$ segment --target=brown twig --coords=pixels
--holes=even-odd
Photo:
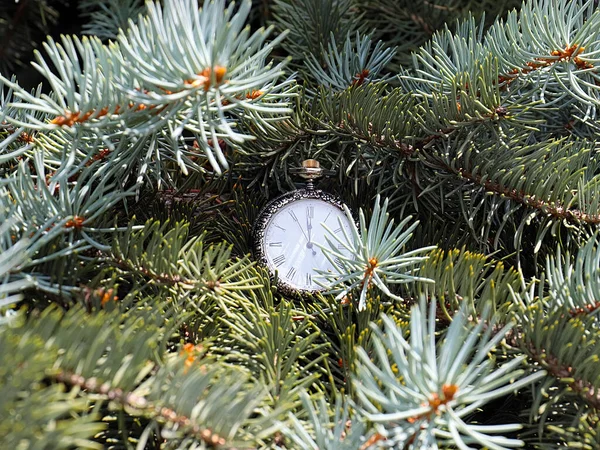
[[[485,179],[479,175],[475,175],[465,169],[454,169],[446,165],[445,167],[448,171],[457,175],[466,180],[484,187],[489,192],[506,197],[526,207],[537,210],[545,214],[560,220],[565,220],[577,224],[582,223],[595,225],[600,223],[600,214],[588,214],[577,209],[567,208],[557,202],[548,202],[528,194],[521,191],[503,186],[501,184],[490,179]]]
[[[546,353],[546,351],[537,349],[531,343],[527,346],[527,352],[533,360],[537,362],[548,371],[551,375],[565,383],[574,392],[579,395],[592,407],[600,411],[600,390],[595,387],[591,382],[577,378],[573,367],[560,364],[557,357],[551,354]],[[560,379],[566,379],[564,382]]]
[[[559,62],[570,61],[574,63],[580,70],[592,69],[595,67],[590,63],[581,59],[579,55],[586,49],[578,44],[574,44],[569,47],[559,50],[555,50],[551,52],[550,56],[546,57],[540,57],[534,58],[534,61],[527,62],[524,67],[512,69],[505,75],[500,75],[498,78],[498,83],[502,85],[504,88],[517,79],[519,75],[525,75],[543,68],[549,67]]]
[[[176,412],[170,408],[153,404],[143,397],[131,392],[126,392],[119,388],[114,388],[107,382],[102,383],[95,378],[86,378],[80,375],[66,371],[62,371],[51,377],[57,381],[72,386],[76,386],[81,388],[88,392],[104,395],[107,399],[142,412],[150,413],[168,422],[176,424],[180,427],[189,430],[191,434],[213,448],[225,446],[226,442],[225,439],[207,428],[204,428],[195,423],[189,418]],[[236,450],[233,448],[229,447],[229,450]]]

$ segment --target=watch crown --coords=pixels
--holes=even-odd
[[[313,180],[315,180],[323,176],[325,171],[320,167],[320,163],[314,159],[307,159],[302,162],[302,167],[294,170],[292,172],[297,174],[306,180],[311,184]]]
[[[319,169],[320,168],[320,164],[317,160],[313,159],[307,159],[302,162],[302,167],[305,168],[315,168]]]

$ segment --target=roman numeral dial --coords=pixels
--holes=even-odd
[[[320,284],[325,280],[318,273],[332,271],[339,272],[342,265],[340,259],[334,257],[335,264],[328,260],[322,251],[320,246],[329,247],[325,238],[327,234],[324,224],[340,238],[344,237],[344,231],[350,236],[351,224],[343,210],[334,203],[320,198],[299,198],[276,207],[271,211],[265,212],[270,215],[263,229],[261,247],[264,261],[272,273],[277,272],[277,279],[289,289],[301,291],[315,291],[324,289]],[[345,246],[334,243],[334,250],[346,256],[348,251]]]

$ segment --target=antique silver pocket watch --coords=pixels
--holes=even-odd
[[[295,190],[280,196],[269,202],[261,211],[253,229],[254,250],[256,258],[267,267],[272,277],[277,272],[278,287],[285,293],[292,294],[312,293],[326,289],[317,282],[319,271],[339,272],[339,268],[325,256],[319,245],[327,247],[325,224],[335,234],[343,235],[343,229],[351,236],[352,223],[345,213],[342,202],[335,196],[314,188],[313,181],[324,174],[317,160],[305,160],[300,168],[295,171],[308,182],[306,188]],[[341,243],[337,249],[343,253],[347,251]]]

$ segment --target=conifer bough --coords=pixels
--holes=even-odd
[[[25,101],[11,105],[26,111],[22,120],[6,117],[10,123],[32,129],[49,131],[56,127],[66,127],[76,134],[81,128],[100,135],[115,133],[134,139],[151,134],[158,129],[168,129],[171,140],[178,141],[185,130],[193,134],[215,171],[228,167],[228,162],[218,143],[221,139],[234,147],[253,136],[236,131],[237,120],[249,116],[260,124],[291,113],[287,103],[294,94],[293,80],[280,80],[283,74],[283,64],[266,60],[285,33],[266,43],[272,29],[262,29],[252,34],[245,22],[251,7],[251,1],[243,1],[237,10],[233,5],[225,8],[223,0],[209,1],[199,11],[194,0],[165,1],[165,6],[148,2],[147,15],[120,33],[115,42],[104,44],[96,37],[62,37],[60,43],[50,39],[44,45],[47,59],[37,52],[34,67],[44,76],[51,87],[51,93],[35,96],[21,89],[12,81],[3,79],[8,86],[16,89],[15,96]],[[188,173],[180,150],[177,146],[174,155],[183,173]],[[36,111],[43,113],[41,119],[31,115]]]
[[[26,90],[6,68],[5,55],[22,59],[13,36],[0,52],[0,430],[0,448],[272,449],[347,450],[446,448],[600,448],[600,242],[600,161],[598,143],[600,10],[593,0],[469,1],[315,0],[225,1],[165,0],[161,2],[80,0],[84,37],[49,38],[35,55],[32,70],[44,76],[44,86]],[[324,256],[340,262],[338,273],[321,273],[326,290],[303,300],[284,296],[250,253],[249,235],[259,210],[268,198],[295,187],[288,170],[313,157],[336,174],[322,185],[360,213],[358,225],[345,235],[329,234]],[[20,1],[19,12],[0,4],[0,26],[19,24],[23,38],[39,27],[29,5],[47,14],[49,1]],[[489,10],[501,12],[500,18],[482,15]]]

